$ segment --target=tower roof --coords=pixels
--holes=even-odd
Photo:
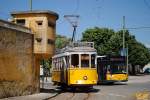
[[[16,15],[29,14],[48,14],[56,16],[56,19],[60,18],[59,17],[59,15],[55,12],[48,10],[33,10],[31,11],[15,11],[11,12],[12,17],[13,16]]]

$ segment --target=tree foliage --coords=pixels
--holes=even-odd
[[[109,46],[108,41],[111,37],[113,33],[114,35],[114,31],[112,29],[102,28],[94,27],[96,28],[91,29],[87,29],[84,33],[83,31],[83,36],[82,41],[94,42],[95,46],[95,48],[96,48],[99,55],[107,54],[108,50],[109,52]]]
[[[44,76],[50,75],[50,70],[52,66],[52,59],[50,57],[49,59],[45,59],[41,60],[41,64],[39,65],[42,65],[43,69],[44,73],[43,71]]]
[[[128,47],[129,55],[129,64],[130,62],[133,66],[138,65],[143,66],[150,62],[150,53],[148,48],[145,48],[147,47],[143,44],[139,42],[135,39],[135,36],[131,35],[130,35],[129,31],[126,31],[125,34],[126,47]],[[116,33],[123,34],[123,31],[120,31]]]
[[[82,41],[85,41],[94,42],[95,46],[96,50],[97,48],[98,55],[105,55],[110,54],[110,53],[115,55],[119,55],[119,52],[122,47],[123,43],[122,41],[123,37],[123,30],[116,32],[114,30],[106,28],[102,28],[94,27],[96,28],[91,28],[86,30],[81,34],[83,34]],[[138,42],[135,38],[135,36],[131,35],[127,29],[125,32],[125,46],[128,47],[129,59],[129,63],[131,63],[133,65],[139,65],[143,66],[149,62],[150,62],[150,54],[149,49],[145,47],[142,43]]]
[[[70,44],[68,43],[72,40],[71,39],[66,37],[67,36],[57,35],[56,34],[56,38],[55,45],[56,49],[60,49],[64,47],[68,44]]]
[[[69,43],[71,39],[61,35],[56,35],[55,47],[56,49],[60,49],[64,47]],[[50,72],[50,70],[52,66],[52,59],[50,58],[48,59],[41,60],[41,64],[43,67],[44,71],[44,75],[45,75]]]

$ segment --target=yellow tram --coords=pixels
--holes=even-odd
[[[75,42],[73,43],[72,43],[66,47],[60,50],[56,55],[52,57],[52,80],[55,84],[71,86],[92,86],[97,84],[98,77],[97,72],[96,66],[97,60],[96,58],[97,54],[96,49],[94,49],[94,43],[92,42]]]
[[[109,83],[120,82],[124,82],[128,81],[128,69],[126,61],[126,57],[124,56],[97,56],[97,63],[98,79],[98,83]]]

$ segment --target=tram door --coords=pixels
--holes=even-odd
[[[107,72],[107,65],[108,61],[106,60],[103,59],[105,58],[97,58],[97,69],[99,82],[102,82],[106,80]]]
[[[61,67],[62,65],[61,76],[61,82],[66,83],[66,82],[67,78],[66,80],[67,76],[67,72],[68,62],[67,63],[68,58],[67,55],[66,57],[62,57],[62,63]]]

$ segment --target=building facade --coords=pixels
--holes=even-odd
[[[34,35],[34,53],[40,58],[47,58],[52,57],[53,53],[54,55],[55,49],[55,41],[56,25],[56,21],[58,18],[58,14],[54,12],[50,11],[25,11],[21,12],[12,12],[11,14],[13,18],[12,21],[17,24],[25,26],[31,29],[31,30]]]
[[[55,48],[55,36],[56,20],[58,19],[58,15],[54,12],[50,11],[25,11],[23,12],[12,12],[11,14],[13,18],[12,17],[12,22],[4,21],[5,20],[0,20],[0,77],[0,98],[8,97],[11,96],[15,96],[26,95],[35,93],[40,92],[40,63],[41,59],[45,59],[50,58],[54,54]]]
[[[37,89],[35,71],[33,61],[34,63],[33,46],[33,34],[31,34],[31,32],[28,28],[14,24],[1,20],[0,21],[0,98],[11,96],[22,95],[34,93]]]

